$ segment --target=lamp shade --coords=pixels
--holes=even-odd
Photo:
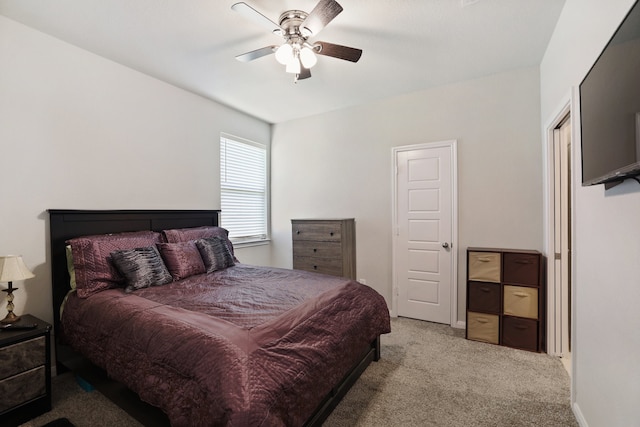
[[[298,57],[294,57],[287,65],[286,68],[286,72],[289,73],[299,74],[301,70],[301,66]]]
[[[0,282],[10,282],[32,278],[35,276],[26,266],[21,256],[13,255],[8,255],[6,256],[0,256]]]
[[[303,66],[308,69],[312,68],[317,62],[317,59],[315,54],[314,54],[313,50],[307,47],[303,47],[301,51],[300,52],[300,60]]]
[[[286,43],[279,47],[276,51],[275,56],[277,61],[284,65],[289,64],[294,58],[294,49],[290,44]]]

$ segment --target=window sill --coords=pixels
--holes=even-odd
[[[249,247],[260,246],[269,245],[270,243],[270,239],[262,239],[260,240],[248,241],[236,242],[232,242],[234,248],[244,248]]]

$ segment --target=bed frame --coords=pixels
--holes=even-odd
[[[89,362],[63,342],[60,332],[60,307],[69,289],[69,277],[66,260],[65,242],[71,238],[88,235],[147,230],[158,231],[166,229],[205,226],[218,226],[220,210],[49,210],[50,222],[49,221],[52,274],[52,293],[56,366],[58,374],[68,371],[74,371],[81,386],[88,390],[95,388],[144,425],[149,426],[170,426],[168,419],[160,409],[141,401],[135,393],[116,381],[109,379],[105,372]],[[380,340],[378,336],[363,352],[362,358],[341,381],[331,390],[305,425],[310,426],[320,426],[371,362],[380,359]]]

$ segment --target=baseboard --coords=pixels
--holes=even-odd
[[[578,404],[574,402],[572,405],[572,410],[580,427],[588,427],[588,424],[582,413]]]
[[[452,327],[456,328],[461,329],[466,329],[466,322],[464,321],[458,320],[456,324]]]

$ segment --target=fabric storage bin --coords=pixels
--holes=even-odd
[[[467,314],[467,339],[481,341],[495,344],[499,344],[500,339],[499,335],[499,316],[490,314],[481,313],[477,313],[469,311]]]
[[[520,284],[536,286],[539,282],[540,267],[539,262],[539,256],[535,254],[521,253],[514,252],[512,253],[503,253],[503,270],[503,282],[513,284]]]
[[[501,253],[485,252],[469,252],[468,267],[468,280],[499,283],[501,280]]]
[[[468,287],[468,297],[469,301],[468,306],[468,310],[500,314],[501,310],[501,287],[499,283],[475,282],[469,282]]]
[[[503,314],[508,315],[530,318],[535,319],[538,317],[538,289],[534,288],[518,286],[504,285]]]
[[[503,321],[502,330],[502,345],[532,351],[537,351],[538,347],[538,323],[536,320],[513,317],[508,316],[504,316],[502,320]]]

